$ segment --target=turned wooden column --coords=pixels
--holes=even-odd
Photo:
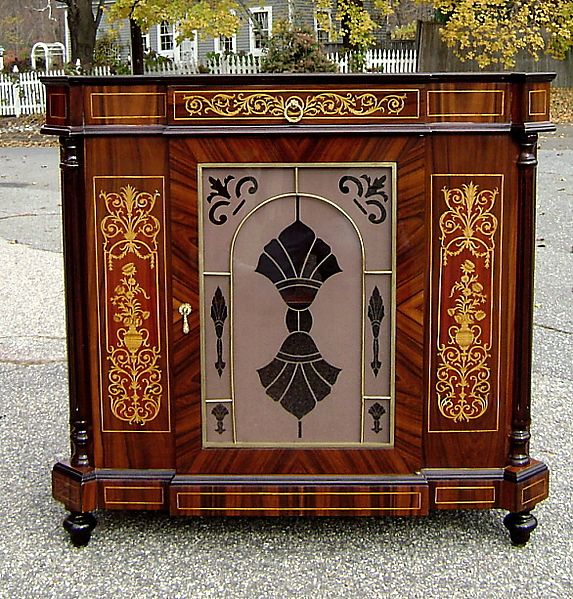
[[[84,246],[86,235],[85,192],[81,166],[83,162],[81,139],[70,137],[60,137],[61,151],[62,212],[64,232],[64,253],[66,300],[66,313],[70,409],[71,465],[75,467],[89,467],[92,462],[90,458],[92,451],[90,435],[91,423],[91,414],[89,402],[90,360],[88,345],[87,311],[90,304],[86,288],[87,274],[87,257]]]
[[[515,379],[509,461],[512,466],[523,466],[529,464],[530,416],[532,348],[535,232],[535,200],[538,134],[522,131],[519,135],[520,152],[517,163],[518,170],[517,225],[517,247],[516,290],[517,299],[514,326],[514,356]]]

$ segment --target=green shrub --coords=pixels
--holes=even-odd
[[[333,72],[337,71],[337,65],[329,59],[316,39],[314,31],[308,27],[300,26],[295,27],[287,22],[279,21],[273,28],[273,34],[268,43],[267,51],[261,62],[261,71],[271,73],[284,73],[291,72],[295,73],[308,72]]]

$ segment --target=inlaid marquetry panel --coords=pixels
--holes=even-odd
[[[504,175],[457,175],[435,174],[432,178],[432,208],[434,221],[432,276],[438,279],[437,293],[434,300],[437,304],[432,331],[431,352],[432,374],[430,381],[428,412],[428,431],[433,432],[484,432],[497,430],[499,423],[499,335],[501,268],[503,205]]]
[[[165,337],[160,325],[165,308],[161,298],[165,281],[163,270],[165,245],[165,193],[163,177],[93,177],[94,223],[99,285],[103,290],[103,300],[98,312],[98,318],[103,335],[101,339],[99,361],[102,428],[103,432],[168,432],[170,428],[169,383],[166,366],[168,357]]]
[[[324,89],[260,89],[249,91],[226,89],[217,90],[177,89],[172,92],[173,114],[174,121],[192,121],[197,123],[218,121],[222,122],[232,120],[238,122],[276,121],[288,123],[353,120],[360,122],[382,122],[392,120],[416,120],[420,118],[420,90],[409,88],[386,88],[352,88],[332,90]]]

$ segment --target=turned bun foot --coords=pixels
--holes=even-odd
[[[504,519],[504,524],[509,531],[512,544],[516,546],[524,546],[529,540],[531,532],[537,527],[537,520],[529,511],[524,511],[525,512],[511,513],[507,514]]]
[[[71,541],[75,547],[79,547],[86,546],[89,542],[92,533],[97,523],[96,518],[89,512],[86,513],[72,512],[63,522],[64,529],[69,533]]]

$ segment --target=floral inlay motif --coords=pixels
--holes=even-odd
[[[253,118],[251,117],[283,117],[290,122],[296,122],[308,117],[320,118],[324,117],[363,116],[398,116],[404,109],[407,95],[392,93],[381,96],[373,93],[355,93],[349,92],[345,94],[331,92],[313,93],[306,95],[276,95],[264,92],[252,93],[222,92],[212,95],[194,93],[184,95],[185,109],[189,116],[202,118],[211,116]]]
[[[456,422],[467,422],[483,415],[488,408],[490,392],[490,369],[487,363],[490,356],[491,344],[483,339],[482,328],[479,323],[485,319],[487,315],[483,308],[487,298],[473,262],[467,258],[462,264],[460,268],[462,274],[458,281],[452,286],[449,297],[455,299],[452,306],[447,309],[447,313],[455,321],[447,330],[447,342],[438,346],[439,363],[436,386],[439,410],[443,416]]]
[[[448,258],[459,255],[465,250],[469,251],[474,258],[484,258],[486,269],[490,264],[490,259],[495,247],[494,236],[498,226],[498,222],[492,210],[499,192],[497,188],[492,190],[486,189],[479,191],[479,186],[472,182],[464,184],[459,188],[449,189],[445,187],[441,190],[448,209],[442,215],[439,222],[441,232],[442,262],[444,266],[448,263]]]
[[[160,356],[159,349],[151,343],[149,330],[143,325],[150,317],[150,312],[144,308],[142,302],[151,298],[136,279],[137,269],[132,262],[122,265],[122,276],[109,302],[116,308],[112,319],[121,325],[117,330],[115,344],[109,348],[108,358],[111,364],[109,372],[109,384],[108,388],[112,412],[118,419],[134,424],[143,425],[156,417],[160,411],[162,390],[161,379],[161,371],[157,363]]]
[[[151,214],[160,195],[158,191],[151,193],[136,190],[133,186],[128,185],[121,188],[120,193],[100,191],[99,198],[104,201],[108,214],[101,220],[101,230],[105,239],[104,252],[109,270],[113,270],[114,261],[122,259],[128,254],[133,254],[142,259],[150,261],[150,267],[154,268],[157,251],[157,236],[160,230],[160,221]]]

